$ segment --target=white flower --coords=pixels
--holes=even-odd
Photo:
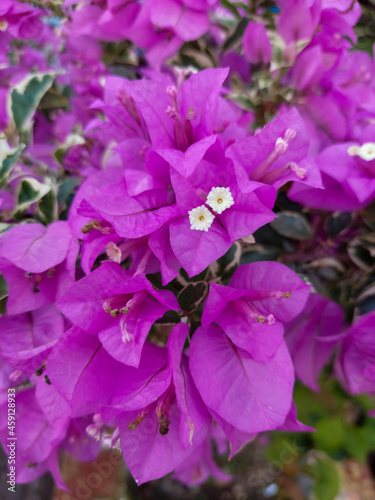
[[[371,161],[375,159],[375,143],[369,142],[365,143],[361,146],[350,146],[347,151],[350,156],[358,156],[362,159],[366,161]]]
[[[375,159],[375,143],[369,142],[368,143],[364,143],[359,149],[359,154],[360,158],[366,161],[371,161]]]
[[[189,219],[192,230],[208,231],[215,217],[204,205],[192,209],[189,213]]]
[[[231,193],[229,188],[219,187],[215,187],[217,188],[212,188],[208,195],[206,203],[216,212],[220,214],[225,210],[233,205],[234,201]]]

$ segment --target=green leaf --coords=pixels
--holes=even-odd
[[[363,220],[368,227],[372,230],[375,230],[375,201],[374,201],[364,209],[361,213]]]
[[[8,285],[3,275],[1,273],[0,275],[0,301],[9,295]]]
[[[22,131],[26,129],[43,96],[51,86],[56,75],[55,73],[39,73],[30,75],[16,85],[10,93],[10,101],[9,106],[11,115],[18,131]]]
[[[242,40],[246,29],[249,22],[249,19],[245,18],[242,18],[238,24],[233,34],[228,37],[223,46],[223,50],[225,51],[232,47],[234,45]],[[230,5],[229,1],[226,3]],[[237,16],[239,15],[237,11]],[[227,7],[227,5],[224,6]],[[236,10],[235,7],[234,10]]]
[[[318,395],[309,388],[301,383],[297,383],[294,392],[293,399],[298,410],[298,419],[308,425],[315,427],[316,422],[321,419],[325,417],[325,410],[322,404],[319,403],[318,399]],[[315,433],[311,435],[315,438]]]
[[[227,252],[226,254],[217,260],[219,268],[219,272],[222,278],[228,278],[232,276],[236,268],[238,267],[241,255],[241,246],[237,241]]]
[[[294,239],[300,240],[312,238],[313,234],[308,221],[305,216],[297,212],[284,211],[277,213],[278,217],[270,223],[273,229],[283,236]]]
[[[23,179],[20,184],[18,193],[17,204],[17,211],[21,211],[25,209],[33,203],[43,198],[51,189],[51,185],[41,183],[32,177],[28,177]]]
[[[0,237],[1,235],[1,234],[7,231],[13,227],[17,225],[15,224],[0,222]]]
[[[329,416],[323,418],[315,424],[316,432],[313,437],[317,448],[324,451],[328,453],[336,451],[340,449],[343,445],[345,433],[344,426],[342,420],[338,415],[333,417]]]
[[[272,261],[276,260],[281,255],[282,251],[276,247],[265,245],[256,244],[251,246],[249,250],[243,253],[240,260],[240,264],[246,264],[259,261]]]
[[[344,232],[349,227],[351,223],[353,218],[352,213],[343,213],[338,212],[331,214],[328,218],[326,222],[326,229],[329,236],[333,238],[337,237],[340,233]]]
[[[312,474],[315,481],[314,482],[313,490],[318,500],[334,500],[338,494],[340,486],[339,475],[335,463],[327,457],[323,458],[319,458],[314,465],[312,470]]]
[[[241,108],[245,110],[251,110],[254,108],[253,103],[248,96],[243,93],[230,93],[232,94],[228,94],[227,98],[233,101]]]
[[[348,452],[350,456],[355,458],[365,464],[367,456],[370,451],[374,449],[375,445],[375,437],[374,426],[367,425],[363,427],[347,427],[345,434],[345,447]]]
[[[21,153],[25,146],[22,145],[15,149],[9,149],[3,157],[1,154],[0,159],[1,162],[0,167],[0,186],[2,185],[9,175],[17,161]],[[4,139],[0,139],[0,141]]]
[[[64,143],[60,145],[58,149],[57,148],[54,154],[56,160],[62,165],[64,164],[64,157],[67,152],[71,147],[79,145],[83,145],[85,144],[85,140],[83,136],[77,133],[70,133],[65,139]]]
[[[59,204],[68,202],[68,199],[74,195],[74,188],[80,184],[80,179],[72,178],[74,179],[68,179],[60,184],[58,187],[57,200]]]
[[[366,271],[374,266],[375,262],[375,232],[374,232],[356,238],[351,241],[348,246],[348,254],[353,262],[361,269]]]
[[[283,432],[279,433],[275,432],[271,436],[271,441],[265,450],[265,454],[268,460],[281,470],[283,466],[289,465],[293,462],[297,462],[308,450],[300,434],[287,433]]]
[[[157,320],[156,323],[159,324],[176,324],[180,322],[180,316],[177,311],[173,311],[171,310],[164,313],[163,317]]]
[[[194,310],[204,298],[206,294],[208,286],[206,282],[202,281],[197,281],[199,282],[190,283],[180,291],[177,297],[180,306],[183,311],[189,312]]]
[[[5,315],[6,313],[7,297],[5,298],[0,300],[0,315]]]
[[[7,299],[9,294],[8,285],[3,275],[1,273],[0,275],[0,315],[2,315],[6,314],[6,309]]]
[[[230,12],[236,17],[239,18],[241,17],[235,5],[229,0],[221,0],[221,2],[222,6],[228,10]]]
[[[184,281],[185,280],[187,282],[195,282],[202,281],[206,278],[207,274],[208,268],[207,268],[203,271],[197,275],[192,277],[189,277],[185,270],[182,267],[180,270],[180,274]]]
[[[375,295],[371,295],[373,296],[368,296],[359,303],[357,305],[358,311],[360,315],[368,313],[375,310]]]
[[[41,100],[39,108],[40,109],[63,108],[67,108],[69,105],[69,100],[65,95],[50,91],[47,91]]]
[[[50,190],[45,196],[40,199],[38,206],[38,211],[44,223],[48,224],[58,219],[57,205],[57,201],[56,196],[52,188]]]
[[[63,165],[63,162],[64,156],[66,152],[65,148],[61,147],[55,150],[54,156],[57,161],[60,165]]]
[[[356,300],[355,305],[356,309],[358,310],[359,314],[364,314],[371,311],[371,310],[375,309],[375,275],[370,275],[364,287],[360,292]]]

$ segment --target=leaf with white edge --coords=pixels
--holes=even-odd
[[[22,131],[27,128],[43,96],[51,86],[56,75],[56,73],[39,73],[29,75],[15,86],[10,93],[10,99],[8,102],[8,108],[9,116],[13,118],[14,123],[18,131]]]
[[[160,324],[175,324],[180,323],[181,318],[177,311],[173,311],[171,310],[164,313],[164,314],[162,318],[158,319],[155,323]]]
[[[350,212],[335,212],[329,216],[325,223],[325,227],[327,232],[331,238],[334,238],[348,230],[353,220],[353,214]]]
[[[76,179],[72,178],[74,179],[68,179],[61,183],[58,187],[57,197],[57,201],[60,205],[61,204],[68,201],[69,197],[73,197],[75,187],[76,188],[80,183],[80,179]]]
[[[9,295],[8,285],[3,275],[1,273],[0,275],[0,301]]]
[[[85,140],[82,135],[76,133],[72,133],[67,136],[63,144],[55,151],[54,155],[56,160],[62,165],[63,165],[63,160],[65,155],[68,150],[69,149],[74,146],[84,145],[85,144]]]
[[[239,43],[239,42],[243,37],[244,33],[249,22],[248,19],[240,17],[240,21],[236,27],[234,31],[227,39],[224,43],[223,48],[225,50],[227,50],[235,45]],[[227,2],[228,5],[230,5],[230,2]],[[238,16],[238,12],[237,10],[237,14]]]
[[[375,256],[375,233],[369,233],[369,234],[354,238],[349,243],[347,249],[348,254],[352,261],[361,269],[365,271],[369,270],[374,266]]]
[[[16,163],[21,153],[24,148],[24,144],[15,149],[7,148],[6,150],[1,147],[2,143],[6,140],[0,137],[0,186],[2,185],[9,175]]]
[[[33,203],[34,203],[41,199],[51,190],[52,186],[46,183],[43,184],[31,177],[27,177],[21,181],[18,193],[17,202],[17,210],[24,210]]]
[[[0,236],[7,231],[13,227],[17,225],[15,224],[0,222]]]
[[[6,308],[7,300],[9,293],[8,284],[3,275],[1,273],[0,276],[0,316],[6,314]]]
[[[208,286],[206,282],[202,281],[197,281],[199,282],[190,283],[184,288],[179,292],[177,298],[180,306],[183,311],[190,312],[194,310],[200,303],[204,298],[206,294]]]
[[[254,244],[246,251],[241,255],[240,264],[247,264],[258,261],[270,261],[277,260],[281,254],[282,250],[276,246],[256,244]]]
[[[43,222],[47,224],[52,223],[53,221],[58,219],[58,208],[56,195],[53,189],[50,189],[44,197],[39,201],[38,206],[38,214]]]
[[[300,240],[307,239],[311,238],[313,234],[308,221],[305,216],[297,212],[287,211],[277,213],[277,218],[270,222],[270,224],[274,230],[278,232],[281,235],[290,238]]]
[[[358,311],[361,315],[375,310],[375,279],[369,278],[373,280],[360,292],[355,304]]]

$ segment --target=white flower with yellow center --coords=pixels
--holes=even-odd
[[[6,31],[9,25],[7,21],[5,20],[1,20],[0,23],[0,31]]]
[[[189,217],[190,225],[191,229],[195,230],[206,231],[206,233],[212,224],[215,216],[203,205],[193,209],[189,211]]]
[[[371,161],[375,159],[375,143],[369,142],[368,143],[364,143],[359,149],[359,154],[360,158],[366,161]]]
[[[351,156],[358,156],[362,159],[366,161],[371,161],[375,159],[375,143],[370,142],[366,143],[365,143],[361,146],[350,146],[348,149],[348,154]]]
[[[211,189],[210,193],[208,194],[206,203],[216,212],[220,214],[225,210],[233,205],[234,201],[231,193],[229,188],[220,187],[216,187]]]

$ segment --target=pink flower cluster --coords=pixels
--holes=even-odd
[[[229,66],[201,69],[172,66],[166,63],[183,45],[206,36],[220,51],[225,31],[216,20],[234,15],[211,0],[122,0],[64,1],[59,14],[65,21],[54,26],[52,12],[9,0],[0,6],[0,47],[5,48],[0,72],[0,172],[18,145],[26,146],[5,183],[0,184],[0,205],[4,228],[0,240],[1,299],[6,303],[0,319],[0,409],[5,415],[8,388],[16,389],[16,428],[20,438],[17,450],[17,483],[32,481],[49,469],[60,487],[65,488],[59,469],[59,456],[66,451],[81,460],[94,460],[102,446],[120,447],[127,465],[138,484],[172,473],[187,485],[202,483],[210,476],[230,479],[212,459],[212,440],[231,457],[259,433],[271,430],[304,432],[312,429],[299,422],[293,400],[294,377],[318,391],[318,375],[335,355],[335,375],[349,393],[375,392],[374,312],[369,312],[346,327],[341,306],[313,290],[307,280],[279,261],[239,263],[238,252],[255,242],[251,235],[275,219],[275,200],[282,190],[305,207],[333,211],[359,210],[375,199],[375,111],[374,64],[369,55],[349,50],[360,11],[356,1],[279,1],[272,18],[259,7],[255,21],[249,21],[240,43],[223,56]],[[54,72],[54,85],[45,98],[61,97],[49,113],[43,113],[43,100],[33,116],[33,129],[17,131],[7,103],[26,75]],[[280,104],[266,124],[260,127],[256,112],[240,107],[232,96],[260,71],[294,94]],[[128,39],[129,60],[140,57],[131,79],[121,76],[107,63],[112,45]],[[35,190],[48,178],[49,196],[58,191],[47,218],[45,206],[35,197],[20,214],[20,191],[26,179]],[[0,441],[5,442],[9,431],[6,418],[0,419]],[[60,186],[70,189],[71,200],[64,196]],[[235,255],[226,267],[222,263],[231,254]],[[274,60],[277,43],[281,60]]]

